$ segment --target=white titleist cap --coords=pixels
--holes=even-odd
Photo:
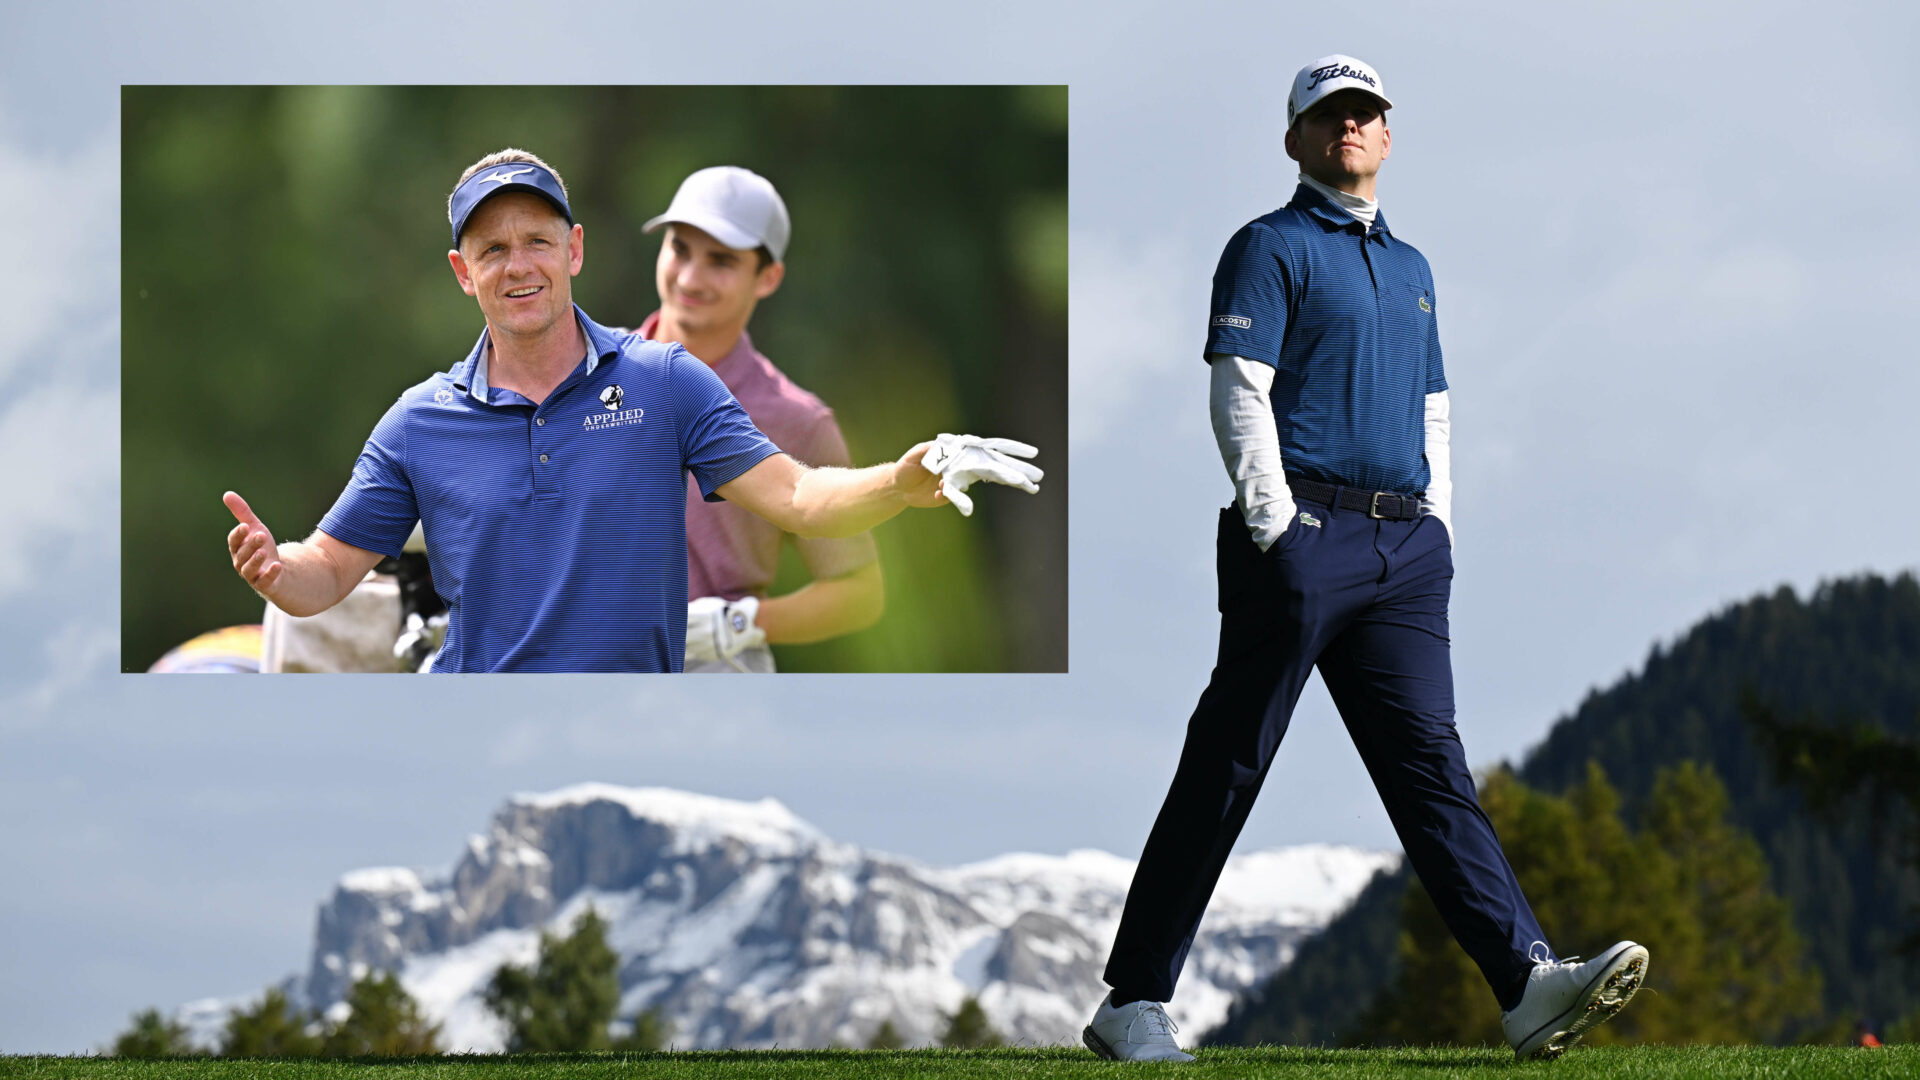
[[[1384,109],[1393,107],[1386,95],[1378,73],[1367,64],[1351,56],[1335,54],[1318,59],[1300,70],[1294,79],[1287,103],[1287,125],[1289,130],[1301,114],[1326,97],[1341,90],[1354,89],[1365,91],[1378,99]]]
[[[666,224],[679,223],[695,226],[729,247],[748,251],[766,245],[775,261],[782,261],[790,236],[790,220],[784,203],[770,181],[742,167],[719,166],[700,169],[684,179],[666,212],[646,222],[642,230],[649,233]]]

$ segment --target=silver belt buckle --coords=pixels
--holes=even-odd
[[[1378,520],[1384,519],[1378,508],[1378,502],[1381,497],[1391,493],[1381,492],[1376,492],[1372,494],[1369,511],[1369,517]]]

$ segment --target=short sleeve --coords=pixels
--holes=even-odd
[[[350,481],[320,524],[319,530],[349,545],[397,558],[418,520],[417,502],[406,467],[406,397],[396,401],[377,424],[356,461]]]
[[[759,462],[780,451],[758,429],[713,369],[674,343],[668,356],[668,376],[678,424],[681,457],[707,501],[721,501],[715,489],[739,477]]]
[[[1207,339],[1203,355],[1237,355],[1277,367],[1293,290],[1293,277],[1284,240],[1271,228],[1256,221],[1241,228],[1230,240],[1222,254],[1213,279]]]
[[[812,578],[817,580],[843,576],[877,561],[877,549],[870,531],[848,537],[832,538],[794,537],[795,547]],[[807,426],[801,447],[793,448],[793,453],[806,464],[824,467],[851,467],[851,456],[831,411],[823,407]]]
[[[1438,307],[1437,294],[1429,285],[1429,295],[1433,297],[1431,303],[1435,310],[1427,321],[1426,358],[1426,394],[1438,393],[1448,390],[1448,385],[1445,375],[1437,328],[1438,318]]]

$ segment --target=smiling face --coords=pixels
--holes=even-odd
[[[1351,193],[1373,198],[1374,182],[1382,163],[1390,153],[1391,137],[1379,99],[1362,90],[1348,89],[1330,95],[1299,116],[1284,138],[1287,155],[1300,163],[1302,172],[1321,183]]]
[[[457,250],[449,251],[449,260],[464,292],[475,297],[494,334],[526,339],[537,338],[557,327],[567,327],[572,308],[571,278],[579,273],[583,262],[583,231],[579,225],[570,225],[543,197],[523,192],[509,192],[490,197],[468,219]]]
[[[656,264],[656,285],[661,305],[661,319],[678,341],[686,339],[678,335],[713,337],[736,336],[746,325],[758,301],[774,293],[784,276],[784,263],[772,262],[761,268],[758,252],[727,247],[702,229],[683,223],[668,224]]]

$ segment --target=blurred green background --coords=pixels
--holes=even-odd
[[[123,668],[141,672],[171,646],[213,627],[260,621],[262,603],[233,575],[222,539],[233,523],[219,495],[240,490],[281,540],[307,536],[337,496],[371,427],[401,390],[465,357],[484,321],[447,268],[446,195],[464,167],[487,152],[513,145],[540,154],[564,175],[587,245],[575,300],[601,324],[635,326],[657,305],[652,270],[660,237],[639,232],[691,170],[715,164],[742,164],[774,181],[794,221],[785,285],[754,314],[754,343],[790,376],[834,407],[857,464],[879,463],[942,431],[1015,437],[1039,446],[1047,477],[1039,496],[987,490],[971,520],[950,510],[909,512],[875,530],[889,592],[886,615],[876,627],[829,643],[776,649],[782,671],[1065,671],[1067,662],[1067,92],[1065,87],[487,87],[130,87],[123,89]],[[775,594],[799,587],[806,575],[789,547]]]

